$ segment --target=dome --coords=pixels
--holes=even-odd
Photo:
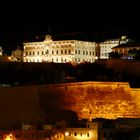
[[[45,37],[45,41],[52,41],[52,37],[50,35],[46,35]]]

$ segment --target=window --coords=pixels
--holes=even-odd
[[[44,51],[42,51],[42,55],[44,55]]]
[[[26,55],[28,55],[28,52],[26,52]]]
[[[94,56],[94,52],[93,50],[93,54]]]
[[[67,52],[67,50],[65,50],[65,55]]]
[[[75,131],[74,136],[77,136],[77,133]]]
[[[29,55],[31,55],[31,51],[30,50]]]
[[[79,49],[78,54],[80,54],[80,50]]]
[[[52,49],[52,54],[54,54],[54,51]]]
[[[58,54],[58,50],[56,50],[56,54]]]
[[[38,50],[37,55],[39,55],[39,51]]]
[[[83,55],[85,55],[85,51],[83,51]]]
[[[75,50],[75,54],[77,54],[77,50]]]
[[[35,52],[33,50],[33,55],[35,55]]]
[[[46,50],[46,54],[49,54],[49,52],[50,51]]]
[[[91,55],[91,51],[90,50],[89,55]]]
[[[71,54],[71,50],[69,50],[69,54]]]
[[[89,133],[87,133],[87,137],[89,137]]]
[[[63,54],[63,50],[61,50],[61,54]]]
[[[88,55],[88,51],[86,51],[86,55]]]

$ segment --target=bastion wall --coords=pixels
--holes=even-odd
[[[130,88],[129,83],[125,82],[96,82],[90,81],[92,82],[83,82],[67,83],[51,85],[45,85],[25,86],[1,87],[0,90],[0,128],[11,128],[15,127],[23,122],[34,123],[43,122],[44,116],[44,111],[46,116],[48,112],[59,110],[70,110],[76,112],[79,119],[87,119],[100,118],[115,119],[120,117],[127,118],[140,118],[140,89],[136,89]]]

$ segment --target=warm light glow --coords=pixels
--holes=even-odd
[[[96,55],[95,59],[97,60],[98,58]]]
[[[12,134],[9,134],[8,136],[7,134],[5,140],[12,140]]]
[[[69,132],[65,132],[65,136],[68,136],[69,134]]]
[[[11,60],[11,57],[8,57],[9,60]]]

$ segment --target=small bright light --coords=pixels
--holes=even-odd
[[[69,132],[65,132],[65,136],[68,136],[69,134]]]
[[[95,59],[97,60],[98,58],[96,55]]]
[[[10,137],[12,137],[12,134],[10,134]]]
[[[8,57],[9,60],[11,60],[11,57]]]

